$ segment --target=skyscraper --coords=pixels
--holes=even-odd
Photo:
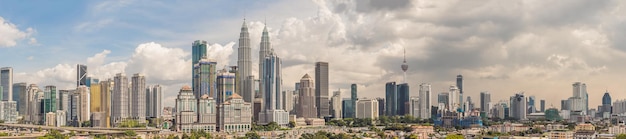
[[[385,101],[386,102],[384,98],[376,98],[376,99],[378,102],[378,108],[379,116],[384,116],[385,114],[386,108],[385,104],[386,105]],[[355,107],[357,106],[355,105],[354,105]]]
[[[238,74],[238,78],[239,78],[237,83],[240,88],[237,88],[237,93],[241,94],[245,102],[247,102],[253,105],[254,94],[253,85],[254,79],[250,80],[250,76],[252,76],[252,65],[251,54],[250,39],[247,26],[245,18],[240,33],[238,52],[238,59],[237,63],[238,71],[237,69]]]
[[[217,97],[215,91],[217,90],[216,87],[216,81],[215,83],[217,72],[217,68],[216,70],[217,63],[215,60],[206,58],[207,57],[203,57],[194,65],[193,70],[194,74],[193,83],[193,88],[194,96],[197,98],[205,94],[209,95],[209,97],[215,98]]]
[[[378,103],[376,99],[359,99],[357,103],[356,118],[364,118],[377,119],[378,117]]]
[[[333,96],[331,98],[331,114],[333,118],[337,119],[341,119],[342,117],[342,108],[341,106],[342,98],[341,94],[342,96],[341,90],[336,90],[338,91],[333,92]]]
[[[258,94],[265,94],[265,87],[264,78],[265,72],[264,70],[266,58],[270,55],[270,51],[272,48],[270,40],[268,30],[267,32],[267,27],[265,26],[262,33],[262,36],[260,44],[259,57],[259,71],[258,75],[259,77]],[[254,106],[254,105],[255,104],[251,105]],[[262,104],[265,105],[267,104]]]
[[[329,64],[326,62],[316,62],[315,67],[315,76],[316,94],[315,92],[316,98],[316,105],[318,109],[318,117],[322,118],[325,116],[329,115],[329,87],[328,89],[329,83]]]
[[[355,112],[356,104],[358,97],[357,93],[358,91],[357,84],[352,84],[351,87],[351,101],[350,108],[353,108],[351,109],[344,109],[344,111],[347,111],[348,115],[347,115],[348,117],[346,118],[355,118]]]
[[[456,86],[458,89],[458,104],[462,105],[464,104],[463,99],[463,92],[464,94],[463,85],[463,76],[461,75],[457,75],[456,80]],[[464,108],[463,111],[465,110]],[[454,101],[456,101],[455,99]]]
[[[385,97],[386,102],[385,107],[385,115],[388,116],[394,116],[396,113],[398,109],[397,104],[398,101],[399,103],[397,96],[398,93],[397,92],[396,82],[387,82],[385,86],[386,90]]]
[[[217,77],[217,104],[221,104],[226,101],[226,99],[233,95],[235,91],[235,75],[226,71],[227,70],[220,70]]]
[[[85,85],[86,87],[87,83],[87,67],[86,65],[78,64],[77,65],[77,76],[76,76],[77,78],[76,83],[77,87],[82,86],[80,85]]]
[[[261,87],[264,89],[263,94],[263,107],[259,115],[260,118],[259,121],[260,124],[268,124],[271,122],[275,122],[280,125],[287,125],[289,121],[288,116],[288,112],[286,112],[284,107],[281,102],[284,96],[281,95],[282,81],[282,74],[281,67],[282,63],[280,58],[276,55],[272,49],[269,55],[266,57],[263,68],[264,74],[262,74],[264,87]]]
[[[220,112],[219,113],[220,117],[223,117],[218,121],[220,121],[219,128],[221,132],[226,132],[230,133],[235,132],[247,132],[251,130],[252,108],[250,107],[250,103],[244,102],[241,96],[237,94],[233,94],[233,95],[228,97],[225,103],[221,104],[219,107]]]
[[[90,110],[92,112],[103,112],[102,101],[101,96],[102,98],[102,92],[101,85],[98,83],[93,83],[90,88],[90,93],[91,93],[90,97],[91,102],[90,107],[91,107]]]
[[[489,92],[481,92],[480,95],[480,108],[481,112],[489,113],[489,104],[491,101],[491,96]]]
[[[313,79],[307,74],[305,74],[301,79],[299,85],[299,103],[297,113],[297,117],[310,118],[316,118],[317,116],[317,109],[315,105],[315,87]]]
[[[195,71],[195,67],[199,62],[202,58],[207,56],[207,42],[203,40],[195,40],[192,44],[192,63],[191,67],[192,71],[192,79],[194,79],[194,81],[192,81],[192,86],[195,92],[196,82],[194,82],[197,75],[197,74]],[[196,98],[199,98],[199,96],[195,94]]]
[[[404,83],[408,82],[406,80],[406,72],[408,69],[408,64],[406,62],[406,51],[404,48],[403,53],[404,51],[403,57],[404,55],[403,64],[402,63],[401,68],[403,71],[403,83]]]
[[[588,110],[588,97],[586,89],[586,84],[579,82],[574,82],[576,83],[572,84],[573,88],[573,96],[571,97],[567,100],[569,108],[569,110],[574,111],[580,111],[584,113],[586,113]]]
[[[526,120],[527,110],[526,98],[523,93],[518,93],[520,94],[515,94],[515,95],[510,97],[510,101],[511,105],[510,110],[510,115],[511,117],[516,119],[517,120]]]
[[[146,90],[150,90],[147,96],[146,100],[148,101],[146,110],[147,112],[147,117],[157,118],[161,117],[162,109],[162,89],[160,85],[155,85],[150,88],[149,86]]]
[[[535,102],[536,100],[534,96],[530,96],[528,97],[527,108],[528,109],[527,112],[528,114],[533,113],[537,112],[536,111],[536,107]]]
[[[609,95],[608,89],[604,94],[602,98],[602,105],[600,107],[599,112],[601,117],[605,118],[609,118],[612,112],[612,102],[610,94]]]
[[[422,83],[420,86],[419,95],[419,118],[423,119],[427,119],[431,118],[431,85],[426,83]]]
[[[54,112],[56,112],[57,108],[57,91],[56,86],[49,85],[51,86],[46,86],[44,91],[43,108],[43,113]]]
[[[400,116],[404,115],[409,114],[409,112],[410,100],[409,102],[410,96],[409,86],[407,83],[397,84],[397,96],[396,105],[397,109],[396,111],[396,115],[400,115]]]
[[[142,120],[145,119],[146,109],[146,89],[145,91],[146,86],[145,82],[145,78],[146,77],[141,74],[137,73],[133,75],[131,85],[131,94],[129,100],[130,103],[131,101],[130,110],[131,118]]]
[[[446,106],[449,106],[449,101],[450,97],[449,96],[449,92],[443,92],[438,94],[438,99],[437,103],[442,103]],[[442,109],[444,108],[439,108]]]
[[[114,87],[111,98],[112,103],[111,112],[111,117],[112,123],[116,123],[121,121],[122,119],[130,117],[129,116],[129,111],[128,106],[130,105],[128,101],[129,99],[128,79],[125,74],[121,73],[118,73],[114,78]]]
[[[6,100],[11,100],[12,102],[13,96],[12,97],[13,89],[13,68],[9,67],[3,67],[1,68],[0,69],[0,86],[2,86],[2,89],[1,100],[8,101]]]
[[[177,97],[175,101],[176,103],[175,107],[176,109],[176,123],[177,131],[182,131],[194,129],[193,127],[193,123],[197,122],[197,114],[198,110],[197,103],[198,99],[194,96],[192,89],[190,86],[186,85],[181,88]]]
[[[451,85],[449,91],[449,105],[448,107],[450,111],[456,111],[460,110],[463,111],[460,108],[461,103],[458,101],[461,100],[457,97],[461,97],[459,95],[460,90],[456,87],[458,86]]]
[[[540,110],[541,112],[545,112],[545,100],[541,99],[543,100],[540,100]]]
[[[101,95],[100,99],[101,105],[100,103],[101,109],[101,111],[104,112],[105,125],[104,126],[108,128],[109,127],[111,126],[111,101],[112,101],[111,98],[112,91],[114,87],[114,81],[110,79],[104,81],[100,82],[99,81],[100,87],[100,91]]]
[[[84,85],[80,85],[76,90],[76,95],[78,98],[78,114],[77,112],[78,117],[77,121],[80,123],[84,122],[85,121],[90,121],[91,112],[90,111],[90,91],[88,87]]]
[[[16,101],[17,105],[17,109],[20,115],[21,115],[27,110],[27,106],[26,108],[28,102],[27,83],[16,83],[14,84],[13,85],[13,100]],[[17,100],[16,98],[17,95]]]

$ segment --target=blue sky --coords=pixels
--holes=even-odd
[[[492,0],[460,1],[451,0],[429,1],[401,0],[249,0],[171,1],[123,0],[103,1],[33,1],[3,0],[0,5],[0,66],[14,67],[16,82],[36,83],[40,86],[55,85],[63,89],[72,89],[75,64],[88,64],[90,75],[102,79],[110,78],[116,73],[123,72],[127,74],[142,73],[146,75],[148,84],[161,84],[166,92],[164,103],[171,106],[180,86],[190,83],[190,57],[191,43],[195,40],[206,40],[211,43],[209,57],[218,60],[218,66],[234,65],[236,61],[237,40],[244,16],[250,29],[253,57],[258,57],[258,46],[261,31],[266,25],[270,31],[273,47],[283,60],[284,89],[289,91],[304,74],[314,74],[314,62],[325,61],[330,63],[331,91],[341,89],[346,91],[353,82],[359,85],[359,97],[383,97],[384,83],[392,81],[402,81],[401,65],[404,49],[409,67],[406,79],[411,86],[411,96],[416,96],[421,83],[432,84],[432,93],[445,92],[454,81],[457,74],[463,74],[466,79],[465,91],[476,100],[481,91],[492,92],[492,100],[503,100],[518,92],[525,92],[558,107],[561,99],[565,99],[572,94],[571,83],[580,81],[587,83],[591,105],[598,104],[605,90],[609,90],[615,98],[626,98],[622,83],[626,66],[620,64],[626,57],[626,19],[625,12],[626,2],[615,0],[602,1],[570,0],[540,1]],[[563,97],[554,98],[552,94],[558,94]]]

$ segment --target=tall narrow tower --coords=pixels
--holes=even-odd
[[[402,66],[401,64],[401,69],[402,69],[404,74],[403,78],[403,82],[406,83],[406,72],[408,69],[408,64],[406,62],[406,51],[404,48],[404,58]]]
[[[252,86],[253,81],[248,81],[249,76],[251,76],[252,69],[250,40],[249,35],[248,29],[245,18],[241,28],[240,39],[239,37],[238,58],[237,64],[238,70],[237,69],[238,74],[237,85],[240,87],[235,91],[243,96],[244,101],[253,104],[253,100],[254,96]]]

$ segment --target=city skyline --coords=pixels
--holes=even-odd
[[[387,4],[327,2],[323,1],[285,1],[251,2],[246,6],[235,8],[223,15],[209,13],[218,19],[194,16],[176,18],[179,13],[207,14],[207,11],[181,10],[180,6],[190,7],[205,6],[210,10],[213,2],[203,3],[190,2],[172,3],[176,9],[167,7],[163,10],[171,13],[159,18],[150,16],[160,14],[154,10],[159,4],[148,4],[140,8],[141,3],[110,1],[98,3],[80,2],[68,5],[66,9],[38,8],[25,3],[2,1],[0,5],[0,26],[18,30],[7,34],[8,40],[0,40],[0,67],[13,67],[14,83],[34,83],[41,87],[51,85],[57,86],[58,90],[74,88],[76,83],[76,64],[86,64],[89,68],[88,73],[101,80],[112,79],[117,72],[131,75],[135,73],[146,74],[146,84],[163,84],[163,106],[173,106],[175,96],[182,85],[191,85],[191,41],[204,40],[210,42],[206,55],[218,61],[218,67],[236,65],[237,57],[236,50],[242,21],[246,17],[249,27],[252,58],[257,56],[262,28],[267,22],[275,51],[284,61],[283,79],[286,84],[298,82],[301,76],[307,73],[314,77],[315,62],[324,61],[334,65],[329,68],[329,91],[339,89],[347,90],[353,82],[359,86],[359,97],[383,97],[385,82],[402,82],[403,72],[398,67],[403,62],[403,52],[406,47],[406,61],[410,67],[407,72],[407,81],[412,88],[410,96],[417,96],[417,86],[422,83],[430,83],[434,93],[447,91],[447,87],[455,83],[454,77],[459,74],[464,76],[464,96],[478,97],[481,91],[491,92],[492,102],[504,100],[519,91],[547,102],[546,107],[558,107],[560,101],[572,95],[571,83],[582,82],[588,84],[589,106],[593,108],[601,103],[602,94],[608,90],[616,101],[626,97],[622,92],[626,91],[619,83],[624,67],[615,63],[626,57],[619,38],[624,35],[622,17],[610,14],[598,14],[613,8],[613,2],[568,2],[554,8],[557,12],[546,15],[540,14],[519,20],[517,14],[535,14],[546,11],[520,8],[511,4],[511,13],[492,14],[483,8],[498,7],[496,3],[489,3],[467,10],[476,10],[476,16],[443,12],[446,8],[459,9],[461,4],[445,2],[429,3],[391,1]],[[54,20],[46,23],[31,13],[20,11],[33,9],[47,11]],[[129,17],[121,14],[131,9],[149,11],[146,21],[136,21],[129,18],[143,14],[139,12],[129,12]],[[568,18],[569,13],[578,14],[585,12],[595,16],[598,20]],[[230,7],[242,3],[218,1],[220,7]],[[438,18],[451,16],[467,17],[456,21]],[[573,6],[598,4],[580,11]],[[162,20],[170,21],[152,26],[138,27]],[[158,29],[170,24],[186,27]],[[258,61],[252,60],[252,71],[257,71]],[[423,15],[411,14],[415,9],[424,10]],[[359,15],[369,16],[361,23],[357,22]],[[399,17],[381,17],[385,14],[397,15]],[[187,23],[191,19],[199,19],[198,23]],[[411,34],[413,30],[404,28],[418,28],[417,33]],[[65,12],[73,13],[69,15],[52,15]],[[542,4],[524,3],[530,7]],[[134,33],[122,32],[126,29],[132,29]],[[71,30],[66,35],[59,30]],[[553,98],[554,93],[565,97]],[[442,8],[428,9],[429,5]],[[343,93],[343,98],[349,98],[348,93]],[[153,55],[166,55],[162,59]],[[259,77],[256,72],[252,72],[252,76]],[[288,86],[282,90],[294,90]]]

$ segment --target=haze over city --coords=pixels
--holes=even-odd
[[[411,87],[411,96],[416,96],[419,83],[431,83],[433,95],[448,91],[449,86],[455,84],[456,74],[464,75],[464,96],[470,96],[476,101],[481,90],[492,94],[492,101],[505,100],[516,93],[522,92],[547,101],[547,107],[559,108],[561,100],[566,99],[572,95],[572,83],[577,82],[586,82],[589,95],[589,106],[595,107],[600,104],[602,96],[607,89],[615,101],[626,97],[623,83],[626,67],[622,62],[626,57],[626,30],[625,1],[593,1],[579,0],[557,1],[425,1],[391,0],[386,1],[364,0],[326,1],[322,0],[256,1],[188,1],[162,2],[121,0],[117,1],[74,1],[70,2],[40,1],[36,4],[22,1],[0,1],[0,67],[13,67],[15,83],[24,82],[37,84],[41,86],[54,85],[61,90],[75,87],[76,64],[86,64],[89,68],[89,76],[103,80],[122,72],[128,74],[141,73],[145,75],[147,84],[161,84],[163,88],[163,106],[174,106],[174,100],[182,86],[191,84],[191,46],[194,40],[205,40],[209,42],[207,53],[208,57],[216,60],[218,67],[237,65],[237,46],[241,26],[245,19],[249,28],[253,71],[258,71],[258,51],[263,27],[267,26],[275,53],[283,58],[283,90],[292,90],[303,74],[315,74],[315,61],[329,62],[330,92],[339,89],[347,91],[354,82],[359,88],[359,97],[384,97],[386,82],[394,81],[401,82],[403,75],[401,68],[404,49],[408,66],[407,81]],[[343,98],[348,98],[349,94],[345,92]],[[259,72],[252,72],[257,78]]]

